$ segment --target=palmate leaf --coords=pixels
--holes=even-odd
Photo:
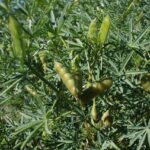
[[[35,120],[29,123],[25,124],[24,124],[20,126],[17,128],[16,129],[14,133],[11,135],[15,136],[22,132],[23,132],[31,128],[31,127],[35,128],[34,127],[42,123],[44,121],[40,120]]]
[[[28,136],[21,146],[21,150],[24,149],[24,148],[29,141],[30,141],[33,136],[38,130],[39,129],[40,129],[42,125],[43,127],[43,122],[41,122]]]
[[[127,135],[123,135],[122,138],[121,136],[119,140],[121,141],[125,139],[129,139],[130,141],[130,145],[129,143],[130,148],[137,140],[138,142],[138,144],[136,150],[138,150],[142,149],[142,147],[146,141],[146,136],[148,141],[149,147],[150,145],[150,130],[149,125],[145,123],[145,126],[139,126],[141,125],[137,126],[128,126],[129,133]]]

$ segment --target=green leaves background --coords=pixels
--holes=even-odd
[[[149,65],[150,23],[149,19],[150,13],[149,8],[150,2],[147,0],[140,1],[130,0],[126,1],[120,0],[108,1],[110,0],[76,0],[72,1],[62,0],[50,0],[42,1],[38,0],[28,1],[8,1],[0,1],[0,107],[1,111],[0,116],[0,148],[3,149],[90,149],[149,149],[149,141],[150,99],[149,92],[144,90],[141,84],[141,79],[149,75]],[[96,100],[97,109],[100,116],[104,112],[109,109],[114,120],[113,125],[110,129],[102,129],[91,126],[90,118],[91,104],[84,111],[69,93],[54,71],[54,59],[60,60],[69,68],[72,57],[71,54],[80,56],[80,67],[82,71],[83,85],[89,80],[95,81],[108,77],[112,77],[114,83],[112,88],[102,96],[99,96]],[[88,29],[91,21],[96,17],[100,26],[105,15],[109,15],[111,19],[111,25],[108,37],[102,48],[90,42],[87,37]],[[23,57],[24,63],[21,63],[19,59],[14,58],[13,52],[14,48],[10,32],[8,28],[8,18],[11,14],[14,17],[20,26],[22,35],[21,38],[25,44],[24,48],[25,54]],[[45,61],[46,69],[43,69],[43,62],[41,62],[39,54],[46,51]],[[27,84],[37,93],[34,97],[24,88]],[[90,128],[85,128],[85,122],[90,124]],[[146,81],[149,82],[148,76]],[[20,56],[20,52],[16,54]]]

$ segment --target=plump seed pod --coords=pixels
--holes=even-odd
[[[80,94],[82,91],[82,75],[79,65],[79,58],[80,60],[79,55],[76,55],[72,61],[71,60],[71,64],[72,74],[75,80],[76,87],[78,90]]]
[[[103,22],[102,22],[100,30],[98,34],[98,43],[102,46],[105,42],[107,38],[110,26],[111,22],[110,24],[110,17],[107,15],[103,20]]]
[[[19,60],[23,61],[24,52],[23,47],[23,43],[21,35],[21,30],[20,26],[13,16],[9,16],[8,23],[8,28],[11,34],[12,39],[14,47],[13,52],[13,53],[15,57],[21,59]]]
[[[111,79],[106,79],[102,81],[101,82],[102,86],[103,84],[104,89],[108,89],[112,86],[113,82]]]
[[[67,71],[65,67],[64,68],[62,64],[55,61],[54,64],[55,71],[57,72],[65,85],[72,95],[76,97],[78,96],[78,89],[76,88],[75,81],[71,74]]]
[[[95,99],[93,99],[93,103],[91,111],[91,116],[95,123],[96,121],[97,123],[98,118],[98,114],[96,108],[96,104]]]
[[[92,42],[96,42],[97,37],[97,33],[98,29],[97,26],[97,22],[96,18],[92,20],[89,26],[88,34],[87,35],[88,39]]]
[[[83,91],[79,96],[80,102],[81,100],[81,105],[85,106],[86,105],[95,97],[100,94],[102,94],[106,91],[105,90],[109,89],[112,85],[112,80],[110,79],[106,79],[100,82],[96,82],[91,84],[91,86],[90,86]]]
[[[105,127],[111,127],[113,122],[113,120],[112,116],[108,116],[105,120],[103,124],[104,124]]]
[[[111,127],[113,122],[112,116],[110,116],[109,111],[108,109],[103,115],[101,119],[103,121],[103,125],[106,127]]]
[[[108,110],[102,115],[101,120],[104,122],[107,117],[111,115],[109,115],[109,110]]]

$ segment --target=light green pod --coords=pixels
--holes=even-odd
[[[55,61],[54,64],[55,71],[57,72],[65,85],[72,95],[76,97],[78,96],[78,89],[76,87],[75,81],[71,74],[69,73],[65,67],[64,68],[62,64]]]
[[[111,79],[106,79],[102,81],[101,80],[101,85],[102,85],[104,89],[108,89],[112,86],[113,82]]]
[[[76,88],[77,88],[80,94],[82,91],[82,75],[79,64],[79,58],[80,60],[79,55],[76,55],[72,61],[71,62],[71,66],[72,72],[71,70],[74,79],[75,81]]]
[[[102,46],[105,42],[107,38],[108,35],[111,22],[110,21],[110,17],[107,15],[103,20],[103,22],[102,22],[100,30],[98,34],[98,44],[100,44]]]
[[[100,94],[102,94],[108,89],[112,86],[112,80],[110,79],[106,79],[100,82],[91,83],[91,85],[87,88],[84,90],[83,90],[82,94],[79,95],[79,99],[80,99],[82,105],[84,106],[88,104],[91,100]]]
[[[11,16],[9,16],[8,23],[8,28],[11,34],[12,39],[14,47],[13,52],[13,53],[15,57],[21,59],[19,60],[23,61],[24,55],[23,41],[21,35],[21,29],[17,21]]]
[[[95,99],[93,99],[93,103],[91,111],[91,116],[94,121],[97,121],[98,119],[98,114],[96,108],[96,104]]]
[[[87,36],[90,41],[95,42],[96,42],[97,36],[98,27],[97,26],[97,22],[96,18],[92,20],[89,26],[89,28]]]

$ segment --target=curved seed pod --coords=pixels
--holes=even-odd
[[[82,75],[79,65],[79,58],[80,60],[79,55],[76,55],[74,59],[71,61],[72,73],[75,80],[76,87],[78,90],[80,94],[82,91]]]
[[[8,23],[8,28],[11,34],[12,39],[14,47],[13,52],[14,56],[18,58],[22,61],[23,61],[24,54],[23,47],[23,42],[21,36],[21,30],[20,26],[16,20],[11,16],[9,16]]]
[[[91,116],[94,121],[97,122],[98,118],[98,114],[96,108],[96,104],[95,99],[93,99],[93,103],[91,111]]]
[[[62,64],[55,61],[54,64],[55,71],[57,72],[65,85],[72,95],[77,97],[78,95],[78,89],[76,88],[75,81],[70,73],[67,72],[66,68],[62,66]]]
[[[110,17],[107,15],[103,20],[103,22],[102,22],[100,30],[98,34],[98,43],[102,46],[105,42],[107,38],[110,26],[111,22],[110,24]]]
[[[97,22],[96,18],[92,20],[89,26],[88,34],[87,35],[88,39],[92,41],[92,42],[96,42],[97,37],[97,33],[98,29],[97,26]]]
[[[109,116],[109,110],[108,110],[102,115],[101,119],[104,123],[105,119]]]
[[[103,121],[103,125],[106,127],[111,127],[112,123],[113,123],[113,119],[111,115],[110,117],[109,110],[107,110],[103,115],[101,119]]]
[[[108,89],[112,86],[113,82],[111,79],[106,79],[102,81],[101,80],[101,84],[103,84],[103,87],[106,89]]]
[[[103,94],[105,91],[105,90],[109,89],[112,85],[112,80],[110,79],[106,79],[100,82],[96,82],[91,84],[91,86],[90,86],[83,91],[79,96],[79,98],[81,102],[80,101],[81,105],[82,105],[84,106],[88,104],[89,102],[90,101],[99,94]]]
[[[108,116],[103,123],[105,127],[111,127],[113,122],[113,120],[112,116]]]

